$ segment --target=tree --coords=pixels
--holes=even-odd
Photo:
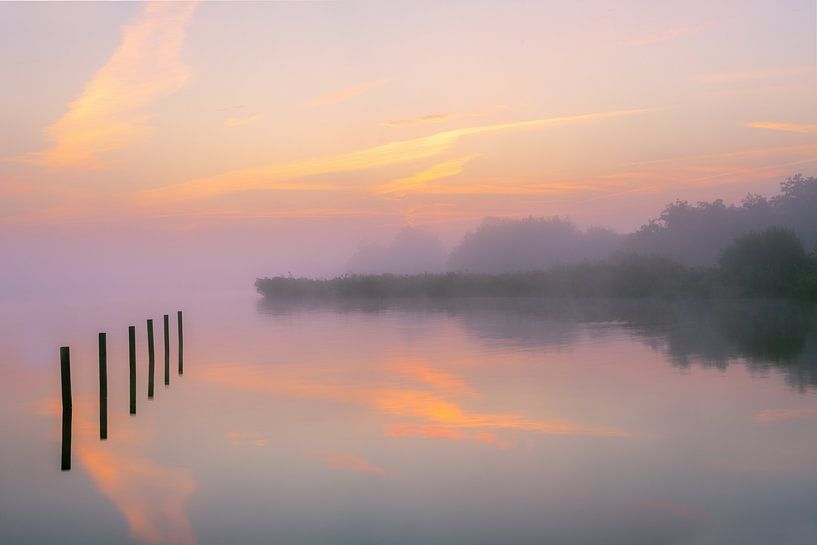
[[[721,273],[725,279],[747,293],[753,294],[780,295],[790,294],[795,291],[799,275],[803,273],[808,266],[808,258],[801,241],[794,231],[787,228],[772,227],[765,230],[752,232],[739,236],[725,249],[719,261]]]

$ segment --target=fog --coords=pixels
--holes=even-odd
[[[0,234],[0,285],[4,300],[71,293],[79,297],[90,295],[109,297],[127,289],[130,293],[189,294],[215,290],[251,290],[256,277],[286,275],[327,278],[347,273],[407,273],[451,271],[492,272],[539,269],[562,264],[598,260],[623,252],[659,254],[691,266],[712,264],[738,234],[773,224],[791,227],[810,252],[817,242],[817,178],[793,177],[783,183],[779,194],[766,197],[752,195],[736,205],[718,201],[694,204],[681,201],[672,204],[634,233],[619,233],[603,228],[583,228],[564,218],[491,218],[466,224],[410,228],[395,223],[387,226],[373,218],[327,219],[310,218],[175,225],[163,220],[149,226],[124,222],[31,226],[6,226]]]
[[[715,265],[729,244],[742,234],[761,231],[770,227],[784,227],[793,230],[808,251],[817,250],[817,178],[797,175],[782,181],[779,194],[768,197],[750,193],[738,204],[727,204],[721,199],[693,204],[680,199],[672,203],[633,233],[619,233],[609,228],[599,227],[581,228],[566,217],[486,218],[451,248],[447,261],[447,270],[488,274],[540,270],[558,266],[606,260],[617,255],[632,253],[665,257],[689,267],[706,267]],[[440,243],[431,234],[412,229],[401,232],[389,245],[363,246],[350,260],[348,272],[413,274],[419,272],[438,272],[443,269]]]

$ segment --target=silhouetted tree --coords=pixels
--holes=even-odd
[[[800,240],[792,229],[773,227],[759,232],[751,232],[740,236],[726,248],[719,261],[721,272],[724,278],[749,293],[777,295],[789,294],[795,292],[798,279],[807,268],[808,262],[806,253]]]
[[[441,242],[433,236],[417,229],[406,227],[399,232],[387,247],[377,244],[362,245],[350,259],[347,265],[347,272],[358,274],[415,274],[429,272],[441,272],[445,270],[448,256],[446,251]]]
[[[582,231],[568,219],[556,217],[546,218],[529,218],[524,219],[486,218],[475,232],[469,233],[453,251],[450,260],[450,270],[493,274],[507,272],[540,270],[555,266],[573,264],[583,261],[605,259],[614,253],[621,245],[623,236],[609,229],[595,227]]]
[[[780,194],[770,199],[750,193],[739,205],[726,205],[721,199],[710,202],[699,202],[696,206],[680,200],[667,206],[661,214],[629,237],[624,246],[628,251],[665,256],[689,266],[707,266],[715,264],[723,251],[735,238],[751,231],[759,231],[772,226],[788,227],[794,230],[808,248],[817,242],[817,216],[814,212],[817,208],[817,178],[797,174],[782,182]]]

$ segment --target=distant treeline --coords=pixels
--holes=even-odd
[[[365,246],[352,258],[352,273],[330,280],[283,277],[258,279],[255,286],[268,299],[316,296],[376,298],[397,297],[545,296],[588,297],[759,296],[817,299],[817,178],[797,175],[783,181],[779,195],[769,198],[749,194],[740,205],[725,205],[722,200],[694,205],[682,200],[667,206],[660,216],[630,235],[622,235],[603,228],[580,229],[567,219],[555,218],[500,219],[488,218],[452,251],[446,268],[444,249],[432,236],[413,230],[403,231],[389,247]]]
[[[688,267],[662,256],[634,254],[619,254],[603,261],[560,266],[537,271],[489,274],[465,273],[427,273],[411,275],[347,275],[327,280],[286,277],[263,278],[256,281],[258,292],[271,299],[310,297],[376,298],[428,298],[494,296],[505,297],[531,296],[593,298],[612,297],[760,296],[817,299],[817,255],[807,253],[796,234],[790,229],[773,227],[762,231],[746,233],[734,240],[721,255],[717,265],[710,267]]]
[[[727,246],[740,235],[773,227],[787,228],[796,234],[809,251],[817,248],[817,179],[798,174],[783,181],[779,194],[771,198],[753,194],[747,195],[740,205],[725,205],[723,201],[703,202],[692,205],[686,201],[678,201],[667,206],[660,216],[627,237],[622,250],[664,256],[689,266],[706,266],[715,264]]]
[[[618,253],[631,253],[663,256],[689,267],[713,266],[727,246],[740,235],[773,227],[789,228],[800,238],[806,249],[812,250],[817,242],[817,178],[798,175],[785,179],[778,195],[768,198],[750,193],[740,204],[727,205],[721,200],[691,204],[686,201],[677,201],[667,206],[659,215],[633,233],[622,234],[601,226],[582,230],[566,218],[486,218],[475,231],[468,234],[448,253],[440,242],[431,235],[415,229],[403,229],[389,245],[369,244],[361,246],[348,262],[346,272],[356,274],[414,274],[424,272],[464,272],[486,274],[539,270],[591,261],[605,260]]]

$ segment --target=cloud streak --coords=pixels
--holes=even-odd
[[[35,161],[54,167],[101,168],[104,164],[102,156],[110,152],[122,149],[145,136],[149,131],[148,121],[150,117],[145,110],[155,99],[176,92],[189,81],[189,69],[181,62],[180,54],[187,24],[195,8],[195,3],[156,2],[146,4],[138,17],[123,28],[122,41],[104,66],[98,70],[63,116],[44,131],[52,143],[50,148],[35,155]]]
[[[325,174],[350,172],[390,166],[437,156],[447,151],[464,137],[515,130],[552,128],[624,117],[655,111],[655,109],[634,109],[600,112],[569,116],[554,117],[507,123],[468,127],[441,132],[418,138],[399,141],[347,153],[291,163],[277,163],[232,171],[214,176],[141,192],[134,195],[137,202],[149,204],[176,202],[194,199],[205,199],[242,191],[276,189],[278,184],[284,182],[288,184],[294,179]]]
[[[477,157],[476,154],[432,165],[426,169],[414,175],[384,183],[375,188],[375,192],[397,196],[404,195],[413,190],[421,190],[427,186],[429,182],[458,175],[463,171],[465,165]]]
[[[760,129],[808,134],[817,134],[817,124],[806,124],[779,122],[753,122],[746,124],[746,127]]]
[[[275,395],[284,394],[299,398],[318,398],[361,405],[390,418],[398,418],[400,422],[389,422],[386,426],[386,435],[394,437],[413,436],[471,439],[494,442],[493,432],[503,430],[535,432],[551,435],[572,435],[602,437],[630,437],[630,433],[615,428],[582,424],[565,420],[529,418],[520,414],[471,411],[449,397],[457,393],[473,393],[471,389],[458,377],[415,362],[410,364],[398,364],[392,367],[402,374],[407,373],[432,387],[428,389],[403,388],[372,384],[352,387],[341,383],[314,381],[282,369],[274,372],[261,368],[214,366],[203,370],[199,376],[204,381],[235,390]]]

